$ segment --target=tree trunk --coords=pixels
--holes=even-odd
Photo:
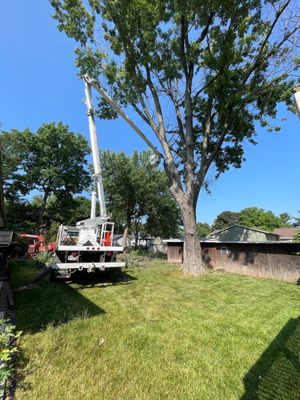
[[[122,246],[124,249],[124,251],[126,251],[128,247],[128,228],[126,227],[123,234],[122,245]]]
[[[137,250],[138,249],[139,241],[139,234],[138,230],[135,230],[134,237],[135,235],[135,243],[134,250]]]
[[[39,232],[43,217],[46,206],[47,200],[50,192],[46,191],[45,190],[41,205],[39,209],[39,212],[37,222],[35,227],[35,231],[38,232]]]
[[[184,244],[183,263],[183,271],[188,274],[197,275],[206,273],[206,270],[202,263],[201,248],[199,239],[197,235],[196,224],[195,211],[193,205],[185,205],[180,207],[182,217],[184,226],[185,238]]]

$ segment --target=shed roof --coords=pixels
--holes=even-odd
[[[286,238],[287,239],[293,239],[293,236],[300,232],[300,227],[293,227],[289,228],[278,228],[274,229],[274,233],[278,234],[282,239]]]
[[[235,224],[220,230],[214,231],[207,236],[210,237],[222,232],[229,230],[235,227],[239,227],[240,228],[249,230],[266,234],[270,234],[279,237],[279,234],[277,234],[273,232],[266,231],[259,229],[251,227],[249,227],[237,224]]]
[[[13,231],[0,230],[0,247],[6,247],[10,245],[10,244],[13,240],[13,235],[14,235]]]
[[[162,240],[162,243],[180,243],[184,242],[184,238],[178,239],[179,238],[175,239],[171,238],[170,239],[166,239]]]
[[[206,238],[204,239],[202,238],[199,240],[200,244],[224,244],[222,245],[229,244],[241,244],[251,246],[249,245],[257,244],[267,246],[282,246],[283,244],[290,247],[294,246],[300,246],[300,244],[295,242],[284,242],[276,240],[262,241],[239,241],[219,240],[210,238]],[[180,239],[166,239],[161,242],[168,244],[169,243],[184,243],[184,238]]]

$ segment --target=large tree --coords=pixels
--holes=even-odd
[[[79,196],[75,197],[69,195],[56,197],[54,194],[51,194],[48,199],[44,212],[43,217],[43,223],[47,230],[50,226],[52,222],[60,224],[71,225],[75,225],[78,221],[86,219],[90,217],[91,209],[91,200],[83,196]],[[43,199],[43,195],[35,195],[32,199],[30,203],[31,207],[36,210],[40,209]]]
[[[279,217],[281,222],[281,227],[293,227],[293,219],[294,219],[289,213],[285,212],[280,214],[279,213]]]
[[[230,226],[237,224],[243,225],[249,227],[253,227],[269,231],[272,231],[276,228],[287,226],[283,222],[283,214],[281,214],[277,217],[272,211],[256,207],[247,207],[238,212],[226,211],[223,212],[218,215],[213,224],[213,229],[216,230],[224,229]],[[289,214],[284,213],[284,217]]]
[[[292,217],[293,219],[292,225],[295,227],[299,227],[300,225],[300,218],[298,217]],[[300,213],[300,210],[297,212]]]
[[[288,75],[295,68],[290,59],[296,34],[299,29],[296,10],[297,2],[293,0],[211,0],[207,1],[191,0],[89,0],[51,0],[60,29],[78,42],[80,46],[76,51],[80,74],[87,73],[109,91],[110,95],[119,106],[130,107],[149,128],[142,131],[151,141],[150,128],[161,145],[162,161],[169,180],[170,190],[179,206],[185,230],[184,271],[196,274],[204,271],[201,261],[201,248],[197,237],[195,210],[200,189],[207,185],[207,174],[212,168],[217,176],[233,166],[240,167],[244,157],[243,145],[247,140],[253,143],[258,123],[265,125],[269,118],[275,117],[278,102],[282,101],[290,106],[292,90],[295,83]],[[97,115],[107,118],[116,116],[101,97]]]
[[[85,158],[89,151],[87,140],[80,134],[75,134],[69,130],[67,126],[60,122],[56,124],[52,123],[44,124],[34,133],[27,129],[21,132],[14,130],[10,132],[3,132],[0,136],[0,140],[1,144],[4,149],[4,156],[6,191],[8,199],[14,202],[21,197],[29,195],[35,190],[42,194],[39,205],[36,209],[36,231],[41,226],[48,199],[53,195],[58,199],[66,201],[67,198],[71,198],[75,193],[80,193],[90,185],[90,175],[87,167],[87,161]]]
[[[204,222],[204,223],[199,222],[196,224],[197,228],[197,233],[198,237],[206,237],[212,230],[212,229],[209,224]]]
[[[163,172],[157,169],[155,164],[151,160],[151,153],[145,151],[139,154],[136,150],[132,156],[127,156],[123,153],[118,153],[107,151],[102,153],[102,171],[108,210],[118,227],[123,229],[128,228],[131,233],[134,233],[137,239],[139,233],[142,229],[149,234],[166,237],[175,236],[177,232],[179,224],[179,213],[176,203],[169,193],[166,176]]]
[[[212,228],[214,230],[219,230],[224,229],[232,225],[239,224],[241,224],[240,212],[224,211],[217,215],[217,216],[215,220],[214,221]]]
[[[4,190],[6,199],[12,199],[18,201],[17,190],[14,186],[14,176],[19,172],[21,163],[24,157],[24,153],[26,145],[24,137],[30,135],[30,131],[28,129],[24,130],[22,135],[19,130],[13,129],[10,131],[0,131],[0,149],[2,166],[3,182]]]
[[[261,208],[253,207],[249,207],[240,211],[240,224],[250,227],[256,227],[256,228],[268,231],[272,231],[276,228],[282,227],[282,222],[280,218],[276,216],[273,212],[269,210],[265,210]]]

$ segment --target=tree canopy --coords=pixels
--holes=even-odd
[[[293,220],[294,218],[293,225],[294,226],[300,226],[300,218],[298,217],[294,217]],[[300,214],[300,211],[298,211],[299,212]]]
[[[69,131],[66,125],[60,124],[45,124],[35,134],[27,130],[20,132],[16,130],[1,133],[0,140],[3,152],[6,192],[7,213],[10,226],[19,231],[32,231],[38,221],[38,227],[48,232],[47,239],[54,239],[58,225],[62,223],[71,225],[90,216],[91,201],[83,196],[74,197],[74,194],[79,193],[84,189],[90,188],[91,178],[91,172],[86,168],[87,164],[85,156],[89,150],[86,140],[80,135],[76,135]],[[150,152],[144,152],[140,154],[136,152],[131,156],[127,156],[123,153],[117,153],[105,151],[102,155],[104,185],[108,210],[116,224],[116,229],[122,232],[126,226],[131,232],[137,234],[142,231],[148,234],[165,237],[176,236],[180,220],[178,208],[168,189],[166,176],[153,162]]]
[[[142,230],[149,234],[165,237],[176,236],[178,230],[179,220],[179,212],[176,203],[169,193],[166,176],[151,161],[150,152],[145,152],[139,153],[135,151],[132,156],[127,156],[123,153],[117,153],[106,151],[102,153],[102,172],[108,211],[112,216],[112,218],[122,230],[126,227],[133,233],[137,234]]]
[[[169,180],[170,189],[180,209],[185,231],[184,269],[192,273],[203,272],[200,246],[197,238],[195,210],[200,189],[207,186],[207,172],[212,169],[217,177],[231,167],[240,167],[244,159],[244,144],[246,140],[254,144],[258,124],[266,126],[269,120],[275,117],[278,103],[283,102],[291,107],[292,89],[296,85],[292,75],[297,66],[294,60],[296,35],[299,30],[299,21],[296,14],[297,0],[251,0],[244,2],[237,0],[196,1],[166,0],[101,0],[86,1],[51,0],[59,28],[79,43],[76,62],[81,74],[87,73],[104,87],[119,106],[132,108],[148,127],[142,130],[149,140],[151,129],[159,142],[162,161]],[[117,113],[100,97],[97,114],[102,118],[113,118]]]
[[[272,231],[276,228],[282,227],[282,222],[280,218],[276,216],[272,211],[262,209],[262,208],[253,207],[249,207],[244,209],[240,213],[240,218],[241,224],[250,227],[256,227],[256,228],[268,231]]]
[[[41,225],[47,202],[51,195],[55,195],[55,198],[59,201],[65,201],[76,193],[80,193],[89,186],[91,181],[85,157],[89,152],[89,147],[85,138],[80,134],[75,134],[68,129],[68,127],[60,122],[59,124],[51,123],[42,125],[34,134],[30,130],[5,132],[1,133],[0,138],[1,148],[3,149],[4,179],[6,188],[7,198],[12,198],[14,202],[22,196],[26,196],[36,190],[42,195],[37,214],[36,223],[37,230]]]
[[[293,221],[294,219],[289,213],[285,212],[280,214],[279,213],[279,217],[281,221],[281,226],[284,227],[292,227],[293,225]]]
[[[249,227],[253,227],[264,230],[268,231],[272,231],[276,228],[285,227],[286,225],[282,218],[283,213],[277,216],[271,211],[256,207],[247,207],[239,212],[225,211],[219,214],[216,218],[213,224],[213,229],[216,230],[224,229],[232,225],[237,224],[243,225]],[[288,213],[284,213],[285,216]]]
[[[198,237],[204,237],[208,235],[212,230],[209,224],[204,222],[198,222],[197,225],[197,233]]]
[[[241,224],[240,212],[224,211],[217,215],[217,216],[213,223],[212,228],[214,230],[219,230],[224,229],[232,225],[237,224]]]

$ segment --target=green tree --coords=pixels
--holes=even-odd
[[[293,217],[289,214],[285,212],[280,214],[279,213],[279,217],[281,221],[281,227],[291,227],[293,226],[292,219],[293,221]]]
[[[293,217],[294,222],[293,220],[293,226],[300,226],[300,218],[298,217]]]
[[[74,225],[79,221],[90,217],[91,207],[91,200],[83,196],[72,197],[68,195],[64,196],[57,197],[53,194],[51,194],[48,199],[45,208],[43,216],[43,222],[46,229],[50,226],[52,222],[56,222],[60,224]],[[35,195],[31,201],[32,208],[36,210],[36,213],[40,209],[43,199],[42,195]]]
[[[299,29],[297,17],[292,18],[285,23],[284,18],[289,12],[295,16],[296,1],[290,0],[251,0],[244,2],[237,0],[196,1],[168,0],[102,0],[85,1],[51,0],[59,28],[81,45],[76,51],[80,74],[89,73],[92,78],[97,78],[119,106],[130,107],[154,133],[160,144],[164,168],[168,177],[170,190],[180,209],[185,232],[184,261],[184,271],[196,274],[204,272],[201,261],[201,250],[196,231],[196,205],[200,190],[207,185],[207,173],[211,168],[218,176],[232,166],[239,168],[244,158],[243,145],[247,140],[254,144],[257,124],[266,125],[268,120],[276,116],[277,104],[282,101],[291,106],[292,89],[295,85],[294,80],[289,78],[289,73],[296,68],[292,61],[294,49],[293,42]],[[103,118],[112,118],[117,114],[100,98],[98,115]],[[143,134],[149,138],[149,131],[145,128]]]
[[[179,219],[178,207],[168,191],[167,180],[165,174],[156,167],[151,161],[150,157],[151,153],[147,152],[139,153],[135,151],[131,157],[124,154],[105,151],[102,155],[102,167],[103,179],[108,210],[118,227],[122,229],[126,227],[137,236],[139,231],[143,228],[148,233],[157,236],[167,237],[176,235],[178,229]]]
[[[177,237],[179,232],[179,228],[180,218],[179,211],[177,205],[172,197],[168,191],[167,184],[164,174],[161,177],[161,182],[158,182],[158,190],[156,193],[157,197],[155,199],[155,191],[153,197],[147,201],[148,205],[147,210],[148,208],[147,214],[146,221],[143,227],[146,233],[152,235],[156,237],[168,238],[173,237]]]
[[[298,232],[298,233],[294,235],[293,240],[295,242],[300,243],[300,232]]]
[[[65,220],[65,223],[70,225],[74,225],[79,221],[90,218],[91,208],[91,200],[83,196],[78,196],[74,198],[73,197],[70,203],[69,201],[69,206],[66,208],[68,212],[62,221],[63,223]]]
[[[58,200],[52,195],[46,206],[44,220],[46,224],[45,229],[46,235],[45,235],[47,242],[51,242],[55,240],[57,235],[58,228],[60,224],[69,225],[76,225],[76,223],[82,220],[90,218],[91,206],[91,200],[83,196],[79,196],[72,198],[63,198]]]
[[[27,129],[22,133],[15,129],[8,132],[2,131],[0,134],[0,147],[2,167],[3,182],[4,186],[6,200],[10,199],[15,201],[19,199],[14,186],[14,175],[20,171],[21,167],[21,162],[24,157],[24,150],[26,145],[23,139],[25,135],[26,136],[31,133]]]
[[[239,212],[225,211],[217,215],[216,219],[214,221],[212,228],[214,230],[220,230],[236,224],[241,224],[241,219],[240,214]]]
[[[5,203],[6,208],[7,220],[8,226],[16,232],[33,231],[36,221],[36,214],[38,209],[33,206],[28,200],[23,200],[16,198],[9,198]]]
[[[240,218],[241,224],[250,227],[256,227],[256,228],[268,231],[272,231],[276,228],[281,227],[281,220],[278,216],[277,218],[272,211],[268,211],[261,208],[254,207],[250,207],[244,209],[240,211]]]
[[[89,149],[86,139],[80,134],[75,134],[69,131],[68,127],[60,122],[59,124],[51,123],[42,125],[35,134],[27,130],[20,132],[14,130],[11,132],[4,132],[1,137],[5,146],[5,140],[12,141],[11,147],[14,148],[20,143],[22,143],[17,159],[13,158],[13,151],[11,151],[5,159],[8,173],[7,180],[11,192],[15,197],[26,196],[36,189],[41,195],[41,200],[37,212],[36,224],[35,228],[38,230],[42,223],[44,213],[46,208],[47,202],[52,194],[57,199],[63,199],[70,198],[75,194],[81,192],[90,185],[90,176],[86,167],[87,163],[85,156],[89,153]],[[32,206],[37,206],[36,202]]]
[[[197,223],[197,233],[198,237],[204,237],[208,235],[211,231],[212,230],[209,224],[205,223],[199,223],[201,222]]]

